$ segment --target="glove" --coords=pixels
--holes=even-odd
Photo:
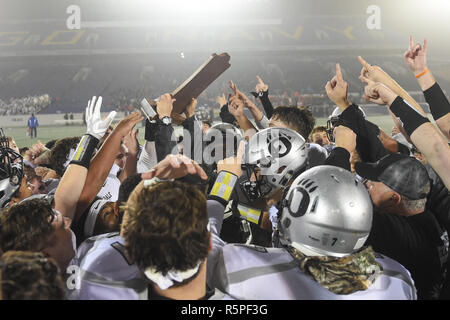
[[[112,122],[117,113],[116,111],[110,112],[108,116],[103,120],[101,118],[100,110],[102,102],[102,98],[103,97],[99,96],[97,100],[95,96],[90,100],[88,101],[88,105],[86,109],[86,116],[87,130],[86,134],[92,135],[94,137],[100,140],[106,132],[109,126]]]

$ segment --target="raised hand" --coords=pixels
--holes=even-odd
[[[102,121],[100,112],[102,101],[102,96],[98,97],[98,99],[94,96],[88,103],[86,110],[86,115],[87,131],[86,133],[91,135],[100,140],[104,135],[116,115],[116,111],[111,111],[106,118]]]
[[[414,41],[411,35],[409,41],[409,46],[408,50],[404,54],[404,59],[406,63],[416,76],[417,75],[423,72],[427,69],[427,41],[425,38],[424,41],[423,48],[420,43],[414,45]]]
[[[231,96],[229,100],[228,108],[230,113],[231,114],[236,118],[238,118],[244,116],[244,102],[237,96]]]
[[[360,76],[362,76],[371,80],[375,82],[383,82],[390,78],[388,74],[382,69],[379,66],[371,65],[360,56],[358,56],[358,60],[359,60],[362,66],[362,68]]]
[[[343,78],[341,69],[340,64],[336,64],[336,74],[331,81],[328,81],[325,87],[327,95],[339,108],[344,109],[351,104],[347,99],[348,87],[347,83]]]
[[[267,91],[269,87],[267,86],[269,85],[265,84],[259,76],[256,76],[258,82],[255,88],[256,92],[258,93]]]
[[[194,161],[187,157],[183,155],[176,155],[168,154],[165,159],[159,162],[156,166],[146,173],[142,173],[142,179],[151,179],[155,177],[165,180],[170,179],[174,179],[182,177],[188,174],[197,175],[206,180],[208,177],[202,168]]]
[[[114,131],[119,132],[122,137],[126,137],[133,129],[136,124],[140,122],[144,119],[140,112],[137,111],[130,114],[119,122],[114,130]]]
[[[30,147],[30,149],[25,152],[25,159],[35,164],[39,164],[34,161],[44,152],[49,149],[44,146],[40,140],[38,140],[38,142]]]
[[[255,108],[257,108],[255,104],[244,94],[239,90],[233,82],[234,81],[230,81],[230,87],[233,91],[234,93],[234,97],[238,98],[241,102],[242,100],[243,106],[244,106],[250,109]]]
[[[394,92],[382,83],[376,83],[367,79],[366,78],[368,84],[365,88],[365,92],[363,98],[371,102],[381,105],[386,105],[390,106],[396,98],[398,96]]]
[[[226,104],[227,104],[227,100],[226,99],[225,94],[221,94],[223,95],[216,97],[216,102],[219,103],[220,107],[221,107]]]
[[[239,177],[242,175],[242,171],[241,167],[242,161],[244,154],[245,149],[245,145],[244,141],[241,141],[237,151],[237,153],[236,157],[232,157],[224,159],[225,160],[220,160],[217,165],[217,172],[223,171],[227,171],[232,173]]]
[[[133,129],[129,131],[129,133],[124,137],[123,142],[123,143],[127,148],[129,153],[134,155],[138,155],[137,154],[139,150],[138,133],[139,132],[137,129]]]
[[[167,94],[162,95],[157,103],[157,113],[160,119],[166,116],[170,117],[172,112],[173,106],[173,102],[177,100],[173,98],[171,94],[167,93]]]

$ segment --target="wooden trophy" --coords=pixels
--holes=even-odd
[[[204,63],[185,81],[176,89],[171,94],[176,100],[173,105],[172,117],[175,123],[179,123],[183,118],[182,114],[193,98],[197,98],[206,88],[231,66],[229,62],[230,57],[226,52],[218,55],[214,53],[208,60]],[[149,105],[156,109],[156,101],[144,98],[141,103],[142,108],[141,109],[147,117],[153,118],[156,114],[154,111],[148,110]]]

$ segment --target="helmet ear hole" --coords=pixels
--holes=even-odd
[[[15,185],[15,186],[19,184],[20,181],[18,176],[16,175],[12,175],[14,176],[11,176],[10,180],[11,184]]]

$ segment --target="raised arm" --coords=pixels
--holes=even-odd
[[[202,143],[202,137],[203,135],[201,122],[196,119],[195,115],[195,111],[197,104],[197,99],[193,98],[187,107],[185,111],[186,119],[181,123],[183,127],[184,131],[183,136],[183,142],[184,154],[188,157],[197,161],[202,161],[202,152],[203,148]]]
[[[408,50],[405,52],[404,57],[406,63],[414,74],[424,94],[426,100],[430,107],[430,110],[435,120],[438,127],[446,137],[446,138],[450,140],[450,103],[429,69],[427,63],[427,41],[425,38],[423,47],[419,44],[414,45],[413,37],[411,36]]]
[[[86,115],[87,131],[79,143],[75,153],[58,186],[55,195],[55,209],[65,216],[73,220],[75,215],[75,209],[78,201],[83,190],[88,173],[92,156],[99,140],[104,134],[117,113],[113,110],[104,121],[101,119],[100,112],[102,97],[94,97],[88,103],[86,110]]]
[[[255,91],[255,96],[259,97],[262,105],[266,114],[266,116],[269,120],[272,117],[274,108],[269,98],[269,96],[268,92],[269,86],[263,82],[263,81],[259,76],[255,76],[257,77],[257,84],[255,88],[256,92]]]
[[[342,112],[346,110],[352,103],[348,99],[348,84],[343,78],[341,69],[340,64],[336,64],[336,75],[329,81],[327,83],[325,87],[326,92],[330,100],[336,104]]]
[[[174,130],[172,124],[172,120],[171,116],[173,108],[173,102],[176,100],[169,93],[162,95],[157,103],[157,109],[156,107],[157,117],[155,127],[154,142],[155,140],[155,147],[157,155],[157,160],[160,161],[164,159],[167,155],[172,153],[176,148],[176,141],[172,141],[172,137]]]
[[[339,117],[345,125],[352,129],[357,136],[357,144],[356,148],[362,160],[366,162],[374,162],[388,153],[378,137],[379,133],[378,127],[366,120],[359,110],[357,105],[350,102],[347,97],[348,89],[348,84],[343,78],[341,69],[339,63],[336,66],[336,74],[331,81],[327,82],[325,88],[328,96],[339,108],[342,112]]]
[[[250,100],[238,90],[234,83],[230,80],[230,88],[234,91],[234,95],[229,98],[229,111],[235,118],[240,128],[244,131],[245,137],[248,141],[257,131],[253,125],[244,114],[244,107]]]
[[[108,137],[101,148],[92,160],[82,191],[77,203],[76,209],[75,220],[77,220],[95,198],[95,197],[101,189],[113,165],[123,139],[133,128],[138,123],[144,119],[139,112],[135,112],[120,121]]]
[[[365,89],[365,95],[373,102],[381,104],[386,104],[396,119],[398,117],[403,124],[403,128],[410,137],[415,146],[420,150],[432,167],[440,177],[448,189],[450,186],[450,148],[448,144],[430,121],[409,104],[401,97],[397,95],[386,86],[380,83],[369,82]]]
[[[127,150],[126,159],[124,167],[118,177],[121,182],[122,182],[127,178],[137,173],[137,168],[138,156],[140,148],[137,136],[138,134],[138,129],[133,129],[123,138],[123,143]]]
[[[363,67],[362,68],[360,77],[361,81],[366,82],[362,79],[368,79],[374,82],[378,82],[383,84],[387,87],[397,95],[401,97],[410,104],[414,106],[422,115],[422,116],[426,117],[426,114],[419,104],[393,79],[383,70],[378,66],[373,66],[363,59],[362,57],[358,56],[358,58]]]

